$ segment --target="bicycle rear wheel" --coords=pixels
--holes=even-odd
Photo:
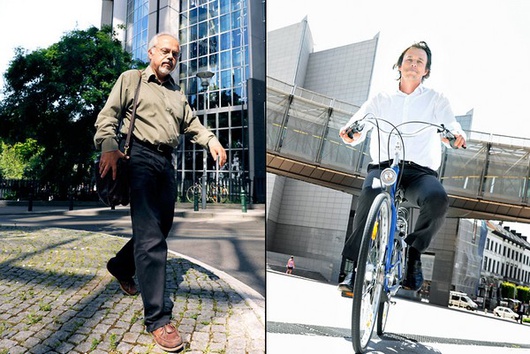
[[[355,353],[363,353],[370,340],[378,313],[385,272],[385,252],[390,231],[391,219],[391,211],[390,196],[384,192],[376,197],[370,209],[364,231],[357,263],[357,267],[353,290],[352,319],[352,345]]]

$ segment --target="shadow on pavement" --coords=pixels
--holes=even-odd
[[[87,232],[52,228],[0,227],[0,343],[0,349],[15,353],[28,352],[37,353],[60,352],[88,352],[96,350],[107,352],[162,352],[153,347],[153,341],[143,325],[143,308],[141,296],[126,297],[121,291],[117,282],[106,270],[106,262],[126,241],[121,238]],[[170,255],[168,259],[166,290],[174,303],[173,316],[185,341],[193,348],[207,348],[213,338],[225,336],[226,340],[215,345],[227,345],[230,332],[226,326],[233,314],[233,308],[245,309],[245,300],[222,279],[210,271],[185,259]],[[211,331],[217,331],[217,336],[212,335]]]
[[[396,353],[411,354],[415,353],[420,354],[437,353],[441,353],[439,350],[417,342],[416,340],[401,335],[388,333],[390,334],[384,334],[380,337],[373,335],[372,339],[367,349],[366,354],[374,353]]]

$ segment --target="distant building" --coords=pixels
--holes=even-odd
[[[352,195],[285,177],[267,173],[267,246],[269,263],[283,262],[286,254],[294,254],[298,258],[297,265],[299,270],[304,267],[320,274],[330,281],[337,281],[341,268],[341,252],[352,216],[351,211],[354,200]],[[269,32],[267,36],[267,76],[280,81],[302,87],[306,90],[316,92],[358,106],[368,99],[378,39],[378,35],[369,40],[318,52],[314,51],[313,41],[307,18],[299,23]]]
[[[378,34],[372,39],[322,51],[315,52],[311,33],[307,18],[305,18],[299,23],[269,32],[267,36],[267,75],[272,78],[302,87],[307,90],[316,92],[342,101],[360,106],[368,97],[378,41]]]
[[[472,110],[471,110],[464,115],[462,115],[457,117],[457,120],[460,124],[463,130],[467,132],[471,131],[472,124],[473,120],[473,115],[474,111]]]

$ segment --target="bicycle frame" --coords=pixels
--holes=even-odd
[[[393,261],[395,241],[396,236],[400,238],[399,242],[404,242],[399,235],[395,235],[398,233],[398,207],[400,202],[396,200],[396,196],[398,189],[397,181],[386,188],[386,192],[390,195],[391,205],[391,221],[390,230],[391,230],[386,248],[385,274],[383,288],[384,293],[388,294],[395,295],[401,286],[400,284],[403,277],[404,267],[403,268],[404,261],[399,252],[399,258]],[[400,170],[398,163],[394,163],[390,168],[394,170],[396,176],[399,176]],[[397,271],[397,281],[391,283],[391,277],[395,268]]]
[[[372,188],[382,190],[373,201],[367,217],[357,261],[356,275],[353,285],[352,326],[352,344],[356,353],[363,353],[369,343],[376,321],[378,334],[384,333],[391,297],[395,295],[401,287],[401,282],[404,276],[405,254],[405,243],[404,238],[408,231],[408,217],[403,217],[400,213],[401,204],[404,200],[400,191],[400,173],[401,153],[405,154],[403,137],[418,134],[424,130],[422,128],[415,133],[403,134],[399,131],[400,124],[396,126],[387,121],[381,120],[391,125],[392,129],[387,133],[376,123],[367,118],[367,122],[371,123],[378,129],[388,135],[388,143],[391,143],[390,137],[395,133],[398,138],[395,142],[394,154],[391,166],[382,170],[378,179],[372,180]],[[455,136],[450,137],[449,132],[445,127],[425,122],[427,128],[434,127],[446,138],[456,140]],[[360,132],[365,127],[357,121],[349,127],[348,136],[353,139],[353,134]],[[424,123],[422,122],[408,122],[412,123]]]

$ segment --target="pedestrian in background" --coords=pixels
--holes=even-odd
[[[144,307],[144,324],[158,346],[167,351],[179,351],[183,346],[183,341],[177,329],[171,324],[173,303],[165,293],[166,277],[167,245],[166,239],[173,224],[176,191],[175,174],[172,154],[182,135],[189,135],[195,143],[209,150],[214,159],[218,159],[221,167],[226,162],[226,152],[212,132],[206,129],[193,113],[185,96],[171,75],[176,66],[180,49],[178,39],[171,34],[161,33],[153,37],[148,47],[149,66],[141,73],[137,70],[129,70],[120,75],[95,123],[96,131],[94,139],[96,148],[102,152],[99,165],[99,173],[103,176],[110,172],[115,179],[117,161],[125,156],[119,147],[125,140],[132,112],[134,95],[141,75],[141,81],[129,161],[129,180],[131,188],[130,202],[133,236],[116,255],[108,261],[107,269],[118,281],[122,290],[128,295],[135,295],[138,291],[132,276],[136,275]],[[116,134],[116,128],[122,118],[121,133]]]
[[[522,303],[521,302],[518,306],[517,311],[519,318],[518,316],[519,323],[523,324],[524,308],[524,304]]]
[[[292,274],[292,272],[295,267],[294,257],[292,256],[291,256],[288,261],[286,267],[287,267],[286,274]]]

